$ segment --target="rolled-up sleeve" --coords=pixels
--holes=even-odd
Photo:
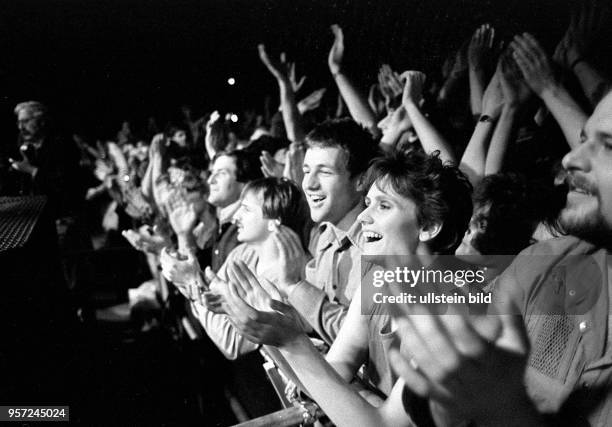
[[[321,337],[325,341],[330,345],[335,339],[342,325],[349,307],[334,301],[330,301],[325,292],[306,281],[301,281],[296,286],[289,296],[289,301],[294,308],[300,313],[311,326]]]

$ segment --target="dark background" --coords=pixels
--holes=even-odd
[[[571,1],[564,0],[242,0],[12,0],[3,2],[0,13],[0,129],[4,139],[15,141],[15,119],[11,110],[17,102],[34,99],[48,103],[66,127],[101,137],[114,135],[123,119],[141,120],[153,114],[161,124],[175,114],[181,104],[191,104],[198,113],[214,109],[241,111],[246,107],[262,110],[264,94],[271,93],[276,104],[277,86],[258,59],[256,45],[262,41],[276,54],[283,48],[298,65],[298,72],[309,75],[304,92],[323,86],[334,87],[327,68],[327,56],[332,40],[329,24],[338,23],[344,28],[347,51],[347,68],[360,84],[373,81],[380,63],[388,62],[398,70],[414,68],[435,72],[448,54],[465,40],[480,23],[491,22],[503,36],[526,30],[536,33],[551,51],[568,22]],[[226,82],[230,75],[238,80],[232,88]],[[335,97],[334,91],[329,91],[327,97]]]

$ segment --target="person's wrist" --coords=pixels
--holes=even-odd
[[[282,284],[282,286],[287,298],[289,298],[301,282],[301,279],[297,278],[299,279],[289,279],[285,280]]]
[[[416,102],[412,99],[408,100],[403,100],[403,105],[408,115],[408,116],[412,116],[416,112],[420,111],[420,106],[418,102]]]
[[[556,98],[561,88],[556,82],[552,81],[545,84],[538,90],[533,90],[539,97],[543,99],[550,98]]]
[[[310,344],[308,337],[302,333],[297,333],[287,337],[284,341],[278,348],[289,353],[296,354],[304,354],[304,347]]]
[[[493,125],[497,122],[500,112],[491,110],[484,110],[479,116],[477,122],[478,124]]]
[[[330,67],[330,71],[334,79],[338,77],[338,76],[342,74],[342,71],[340,67],[338,66],[333,66],[335,67]]]

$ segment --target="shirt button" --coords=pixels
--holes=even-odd
[[[589,383],[585,381],[582,383],[582,387],[586,389],[590,388],[589,387]]]
[[[583,321],[579,323],[579,328],[580,332],[585,332],[588,328],[588,322],[584,321]]]
[[[217,248],[215,251],[214,249],[214,254],[217,255],[219,254],[219,250]]]
[[[569,296],[573,297],[574,295],[575,297],[576,291],[572,289],[572,290],[569,291]]]

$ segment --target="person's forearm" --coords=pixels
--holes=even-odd
[[[576,147],[580,144],[580,133],[588,117],[563,86],[559,85],[554,85],[542,92],[540,96],[545,103],[547,107],[558,123],[567,141],[572,149]]]
[[[486,85],[486,79],[485,74],[483,70],[470,67],[469,72],[470,103],[472,114],[474,116],[479,116],[482,111],[482,100]]]
[[[292,142],[302,142],[305,138],[305,133],[302,126],[301,119],[301,115],[299,112],[295,99],[295,95],[288,81],[279,80],[280,98],[283,119],[288,139]]]
[[[141,191],[146,201],[150,203],[154,203],[153,187],[154,187],[152,178],[153,174],[153,159],[150,160],[141,183]]]
[[[449,101],[462,79],[466,74],[461,72],[457,73],[450,74],[442,86],[438,94],[438,102],[443,104]]]
[[[483,176],[485,169],[486,154],[492,133],[494,129],[494,121],[478,121],[474,131],[460,162],[459,169],[466,174],[473,186],[476,186]]]
[[[214,148],[212,143],[210,134],[211,130],[209,129],[206,134],[205,139],[205,146],[206,152],[211,162],[214,158],[216,154],[216,150]]]
[[[509,105],[509,106],[504,105],[501,114],[494,131],[486,158],[485,169],[484,175],[496,174],[502,170],[505,157],[508,147],[514,136],[516,119],[518,110],[516,106]]]
[[[281,352],[290,364],[307,391],[321,407],[326,414],[336,425],[353,427],[354,425],[379,427],[385,424],[380,412],[364,399],[345,381],[339,375],[332,366],[328,364],[306,336],[302,335],[287,345],[280,348]]]
[[[195,239],[192,232],[184,233],[177,234],[178,252],[184,255],[193,254],[197,246]]]
[[[610,81],[597,70],[584,60],[578,60],[574,65],[573,69],[572,69],[578,80],[585,94],[593,107],[598,104],[605,94],[610,90],[612,85]]]
[[[378,132],[377,124],[375,115],[369,106],[365,97],[357,89],[346,75],[342,71],[334,74],[334,79],[341,95],[353,119],[364,127],[374,132]]]
[[[443,162],[455,162],[456,160],[451,148],[443,137],[422,112],[419,106],[414,103],[405,103],[404,105],[425,152],[425,153],[430,154],[436,150],[440,152],[440,157]]]

